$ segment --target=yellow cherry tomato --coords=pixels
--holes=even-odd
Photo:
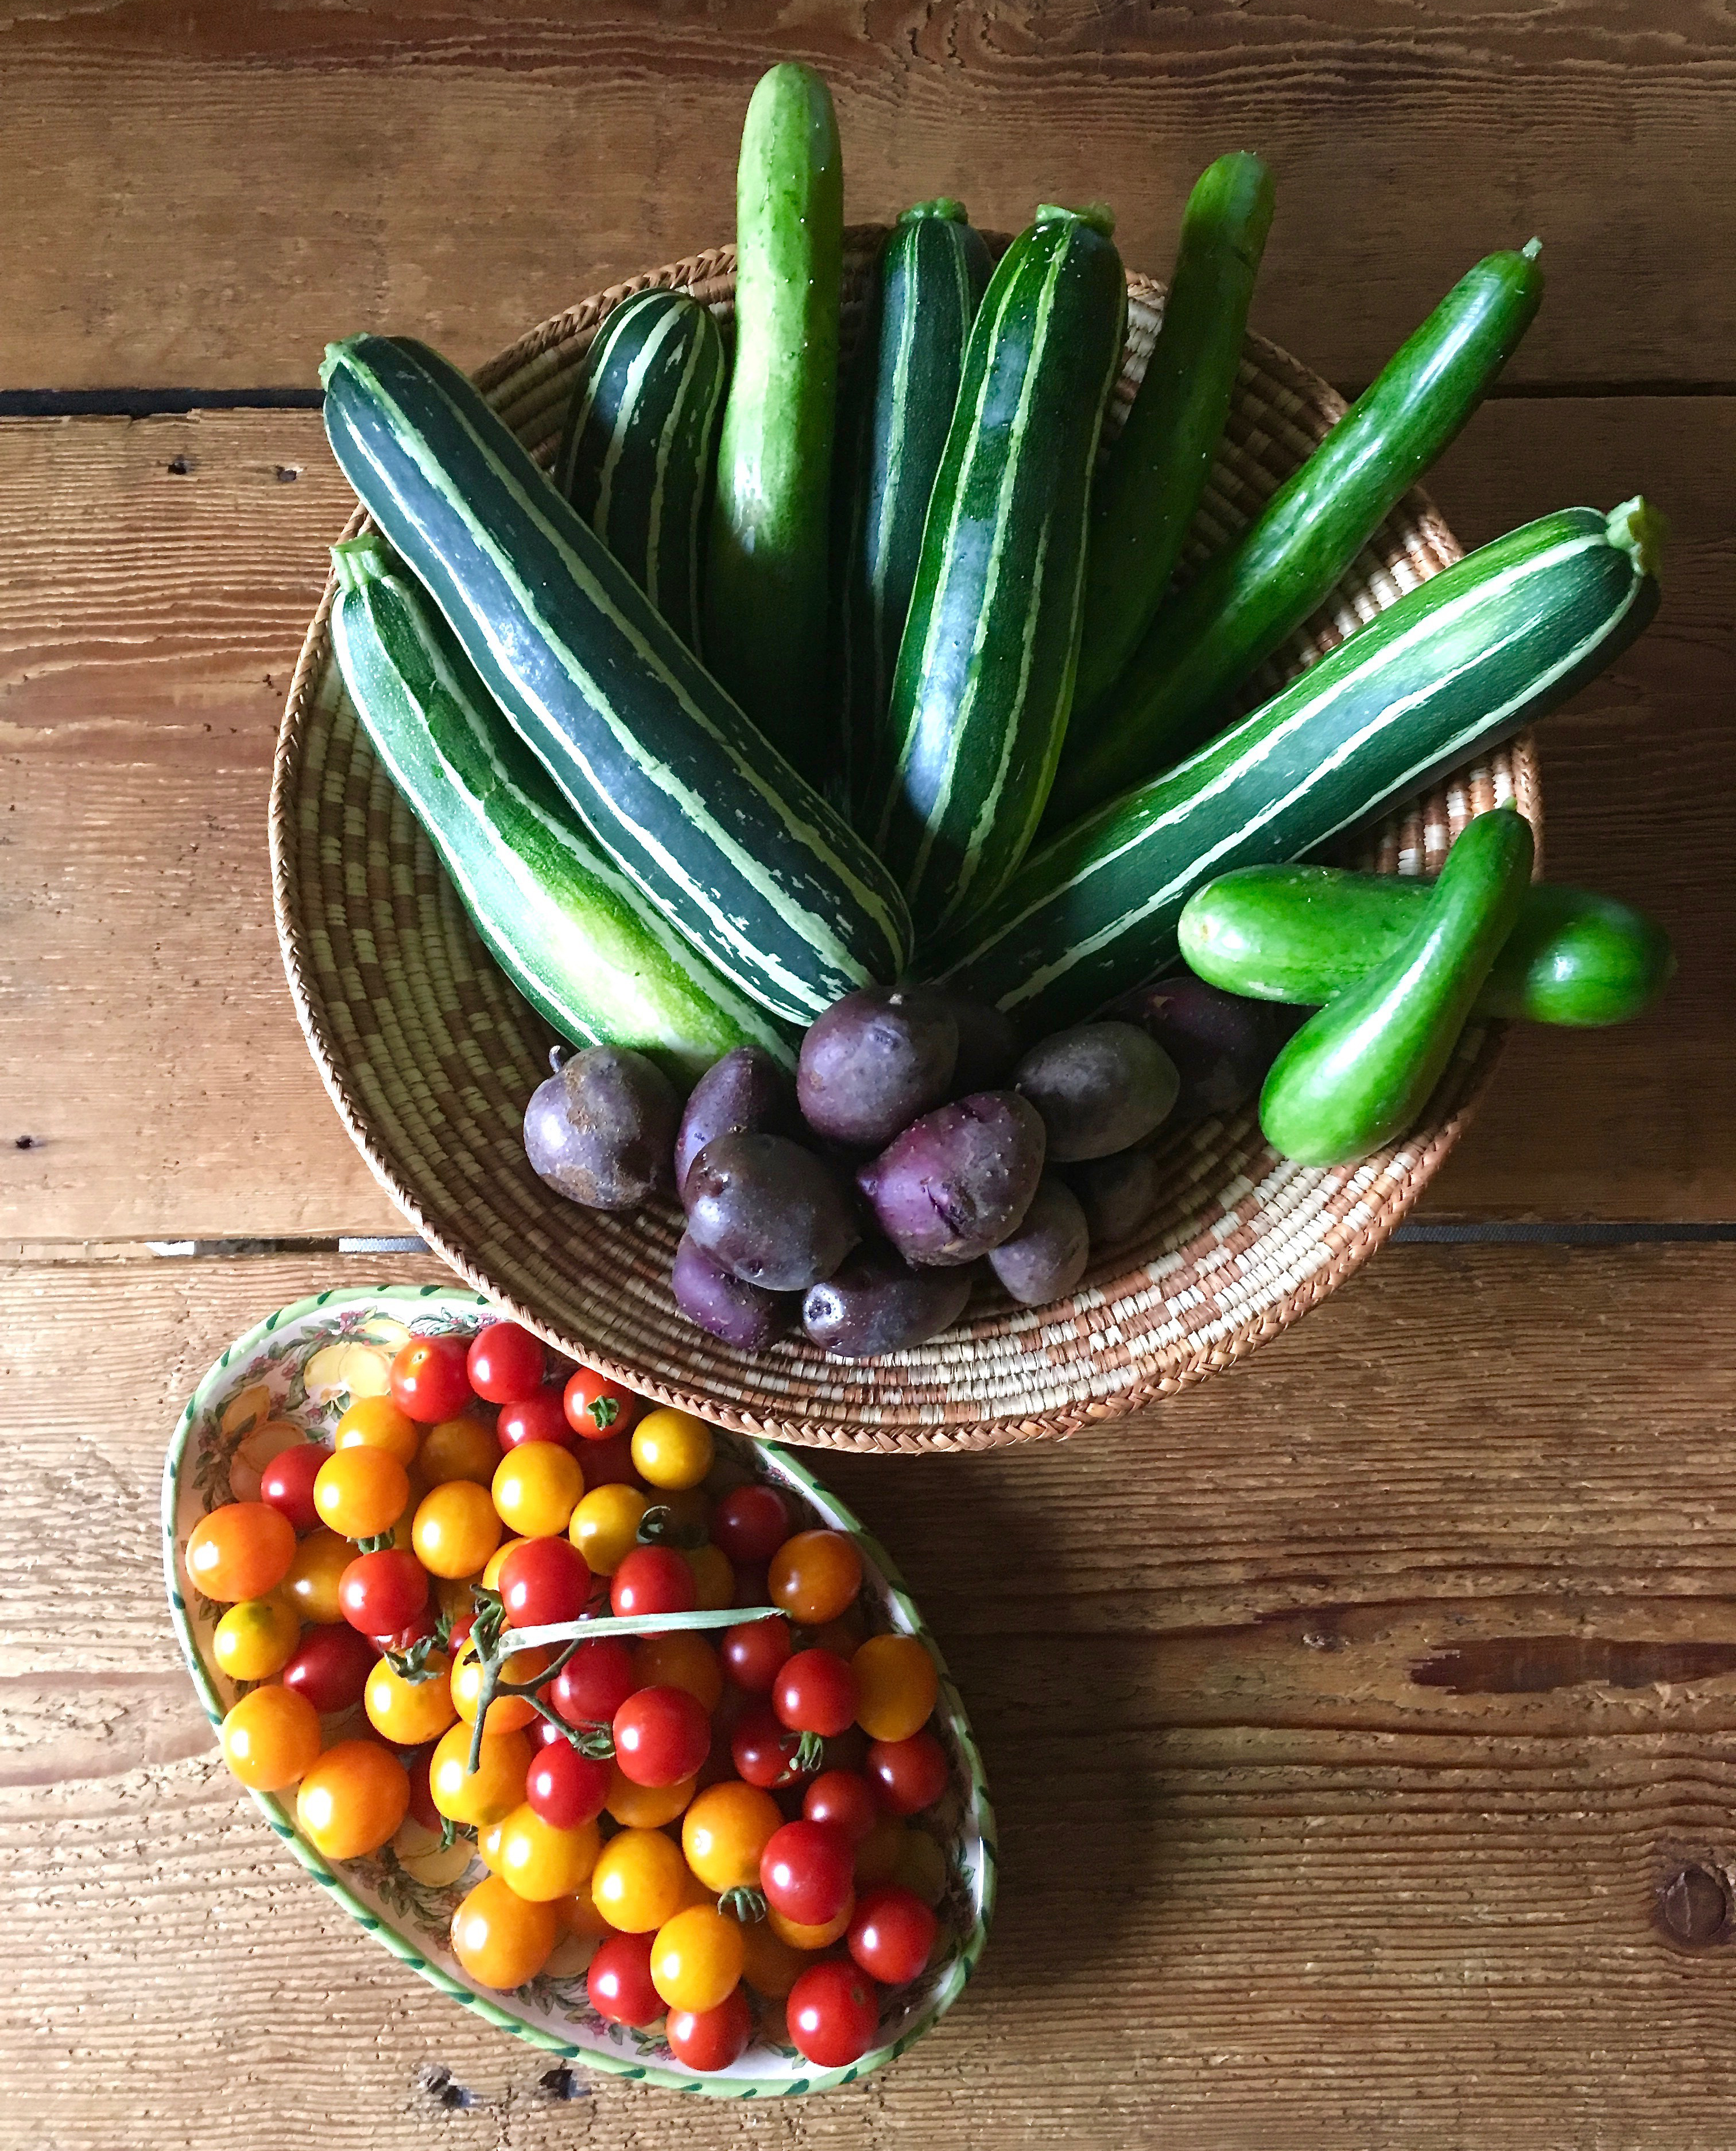
[[[769,1601],[803,1626],[818,1627],[837,1619],[854,1601],[861,1583],[861,1561],[854,1543],[842,1533],[828,1530],[815,1530],[795,1534],[779,1547],[767,1569]]]
[[[220,1740],[225,1759],[237,1778],[251,1790],[281,1790],[299,1780],[320,1757],[321,1734],[318,1715],[305,1698],[278,1684],[256,1688],[235,1703],[222,1723]]]
[[[715,1710],[723,1692],[723,1675],[716,1651],[701,1633],[689,1629],[639,1638],[633,1648],[633,1674],[638,1687],[674,1687],[692,1694],[709,1715]]]
[[[189,1536],[184,1555],[186,1573],[197,1589],[207,1598],[228,1604],[264,1597],[280,1585],[293,1563],[297,1543],[295,1529],[283,1512],[263,1501],[226,1503],[198,1520]]]
[[[794,1949],[808,1952],[825,1948],[841,1937],[847,1930],[855,1913],[855,1898],[853,1894],[834,1920],[820,1925],[804,1926],[788,1920],[774,1908],[768,1908],[766,1921],[775,1937]]]
[[[869,1637],[850,1659],[857,1689],[856,1721],[873,1741],[902,1742],[922,1728],[935,1708],[938,1690],[936,1669],[929,1651],[915,1636],[887,1634]]]
[[[430,1793],[437,1811],[456,1822],[482,1828],[502,1819],[523,1800],[531,1756],[531,1745],[521,1731],[499,1734],[485,1732],[475,1774],[468,1770],[472,1727],[461,1721],[442,1736],[430,1764]]]
[[[523,1542],[522,1537],[515,1535],[503,1539],[482,1567],[482,1579],[484,1588],[498,1591],[500,1573],[507,1558],[514,1548]]]
[[[432,1576],[447,1580],[465,1577],[482,1571],[498,1545],[502,1528],[488,1489],[462,1477],[437,1485],[423,1499],[415,1512],[411,1536],[412,1550],[421,1564]]]
[[[457,1715],[450,1686],[450,1663],[444,1654],[432,1653],[426,1661],[431,1678],[414,1683],[399,1673],[384,1657],[378,1661],[368,1678],[364,1693],[364,1707],[369,1720],[383,1738],[398,1747],[416,1747],[439,1738],[453,1723]]]
[[[648,1413],[635,1426],[630,1437],[633,1465],[649,1485],[663,1489],[684,1490],[698,1486],[712,1467],[714,1444],[709,1426],[694,1415],[668,1406]]]
[[[658,1930],[652,1946],[650,1975],[659,1995],[670,2008],[699,2012],[719,2007],[739,1983],[744,1969],[744,1954],[740,1921],[720,1913],[714,1906],[697,1905],[677,1912]]]
[[[383,1449],[407,1468],[416,1457],[421,1438],[419,1429],[387,1395],[376,1395],[357,1398],[340,1419],[333,1442],[336,1450],[358,1445]]]
[[[667,1786],[650,1788],[636,1784],[612,1762],[604,1809],[623,1827],[651,1830],[659,1829],[679,1817],[694,1796],[697,1779],[689,1776]]]
[[[602,1848],[591,1876],[592,1895],[600,1914],[617,1930],[631,1932],[654,1932],[680,1909],[686,1869],[679,1847],[658,1829],[624,1828]]]
[[[303,1834],[328,1858],[343,1860],[361,1857],[378,1850],[395,1835],[408,1810],[410,1783],[404,1765],[389,1749],[375,1740],[358,1739],[341,1742],[324,1753],[300,1779],[297,1796],[297,1822]]]
[[[684,1867],[683,1894],[680,1909],[684,1910],[694,1905],[714,1906],[716,1901],[714,1895],[693,1872],[690,1868]]]
[[[906,1830],[894,1879],[923,1900],[931,1910],[938,1907],[947,1884],[946,1855],[936,1839],[926,1830],[913,1827]]]
[[[230,1606],[217,1623],[212,1639],[213,1653],[220,1668],[234,1680],[253,1682],[265,1680],[280,1671],[294,1651],[300,1633],[300,1617],[280,1591],[268,1597],[240,1602]]]
[[[774,1933],[766,1920],[749,1922],[742,1929],[744,1956],[744,1978],[758,1993],[770,2000],[785,2000],[801,1974],[810,1967],[812,1958],[807,1952],[796,1949]]]
[[[376,1447],[357,1445],[335,1452],[320,1469],[314,1483],[314,1504],[327,1526],[345,1538],[358,1540],[388,1533],[402,1516],[409,1501],[410,1482],[404,1465],[390,1452]]]
[[[594,1575],[611,1575],[636,1544],[638,1526],[650,1501],[638,1489],[608,1483],[585,1495],[573,1511],[568,1536],[583,1556]]]
[[[552,1536],[565,1531],[584,1492],[583,1467],[573,1453],[558,1443],[540,1440],[522,1443],[502,1456],[492,1482],[492,1502],[502,1522],[510,1529],[525,1536]]]
[[[572,1895],[590,1879],[602,1842],[595,1821],[562,1829],[547,1823],[526,1802],[502,1821],[497,1872],[519,1895],[535,1901],[551,1903]]]
[[[508,1992],[534,1977],[548,1961],[560,1931],[553,1906],[522,1899],[500,1878],[491,1874],[477,1885],[457,1907],[452,1923],[452,1946],[462,1966],[479,1985]]]
[[[477,1840],[478,1854],[486,1867],[494,1875],[501,1872],[502,1851],[506,1822],[502,1818],[488,1825],[478,1828]]]
[[[785,1819],[770,1793],[734,1779],[710,1785],[695,1797],[683,1817],[682,1848],[689,1868],[715,1896],[738,1888],[758,1888],[763,1849]]]
[[[458,1714],[467,1723],[474,1722],[482,1698],[484,1671],[472,1643],[466,1642],[452,1668],[450,1693]],[[500,1695],[490,1704],[485,1730],[490,1733],[505,1733],[527,1726],[537,1715],[534,1705],[527,1696]],[[502,1670],[504,1679],[516,1683],[530,1683],[548,1666],[552,1654],[545,1648],[520,1650],[508,1657]]]
[[[731,1604],[735,1589],[735,1577],[731,1563],[720,1548],[709,1543],[694,1548],[681,1548],[683,1556],[694,1577],[697,1607],[702,1610],[716,1610]]]
[[[598,1942],[614,1931],[598,1911],[588,1884],[570,1896],[556,1901],[553,1910],[563,1931],[583,1941]]]
[[[468,1481],[486,1489],[490,1487],[502,1454],[497,1435],[482,1420],[466,1416],[437,1423],[423,1435],[416,1461],[431,1487],[455,1481]]]
[[[334,1531],[320,1526],[301,1540],[282,1588],[304,1625],[332,1625],[343,1618],[338,1587],[345,1570],[356,1556],[356,1546]]]
[[[472,1576],[454,1578],[437,1578],[434,1582],[433,1597],[437,1610],[453,1622],[474,1612],[473,1588],[483,1580],[480,1572]]]

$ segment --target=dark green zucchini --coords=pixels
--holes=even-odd
[[[1057,828],[1132,784],[1146,781],[1199,744],[1225,721],[1237,691],[1254,671],[1322,603],[1374,530],[1461,429],[1518,342],[1542,301],[1535,240],[1521,251],[1491,254],[1462,279],[1239,537],[1214,555],[1189,584],[1161,606],[1114,691],[1080,716],[1050,802],[1049,826]]]
[[[699,648],[700,543],[709,493],[716,424],[728,372],[721,336],[709,311],[685,293],[653,288],[630,296],[612,311],[598,331],[573,397],[554,469],[555,483],[689,648]]]
[[[1219,878],[1191,897],[1178,922],[1180,953],[1193,970],[1209,983],[1243,997],[1303,1005],[1321,1005],[1349,989],[1392,954],[1427,909],[1433,883],[1410,876],[1357,873],[1312,865],[1248,867]],[[1579,1027],[1604,1026],[1628,1020],[1653,1004],[1675,972],[1668,937],[1652,919],[1615,899],[1565,885],[1539,883],[1528,889],[1517,924],[1497,958],[1475,1005],[1474,1015]]]

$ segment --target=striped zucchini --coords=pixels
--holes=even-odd
[[[794,1057],[779,1025],[700,959],[587,833],[542,767],[493,704],[477,674],[423,592],[396,567],[382,540],[370,534],[333,547],[340,591],[332,611],[333,644],[350,697],[393,781],[430,838],[482,939],[512,984],[557,1030],[577,1045],[612,1042],[646,1052],[684,1089],[736,1045],[758,1044],[789,1064]]]
[[[808,1022],[848,990],[896,978],[910,957],[909,919],[895,883],[865,845],[766,742],[537,468],[468,380],[423,345],[366,335],[330,347],[323,369],[326,430],[340,465],[394,547],[430,591],[491,692],[603,846],[695,947],[742,989],[780,1017]]]
[[[573,393],[554,470],[556,485],[689,648],[699,650],[700,539],[727,364],[720,333],[709,311],[684,292],[654,288],[630,296],[606,318],[590,347],[586,372]]]
[[[951,425],[967,340],[992,268],[987,244],[968,223],[963,204],[943,199],[915,206],[901,214],[881,256],[866,322],[852,361],[840,413],[834,554],[837,581],[834,656],[845,715],[840,795],[860,806],[889,701],[898,648],[915,582],[929,500]]]
[[[922,936],[982,910],[1019,864],[1042,817],[1067,722],[1077,650],[1091,479],[1105,402],[1118,362],[1126,308],[1125,280],[1107,212],[1045,207],[998,264],[970,335],[956,408],[928,509],[917,574],[868,797],[876,849],[901,883]]]
[[[1544,288],[1535,239],[1520,251],[1493,253],[1466,273],[1247,527],[1158,609],[1115,687],[1079,713],[1049,809],[1052,831],[1178,762],[1226,721],[1239,688],[1325,600],[1363,544],[1469,420],[1537,311]]]
[[[1232,868],[1294,858],[1553,709],[1628,645],[1656,610],[1656,519],[1638,499],[1611,512],[1568,509],[1510,533],[1407,594],[1242,721],[1159,779],[1128,792],[1069,829],[1031,858],[971,933],[930,953],[927,973],[1004,1008],[1037,1035],[1079,1020],[1174,959],[1179,913],[1194,889]]]

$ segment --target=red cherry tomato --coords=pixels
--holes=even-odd
[[[608,1763],[583,1755],[551,1727],[557,1737],[534,1751],[526,1784],[525,1800],[538,1817],[554,1829],[570,1830],[594,1820],[603,1812],[610,1784]]]
[[[487,1325],[479,1332],[470,1344],[467,1363],[467,1381],[478,1396],[493,1404],[503,1404],[534,1393],[542,1384],[545,1372],[546,1348],[532,1334],[515,1322],[503,1321]]]
[[[812,2065],[824,2068],[844,2067],[860,2058],[872,2043],[879,2020],[879,1995],[873,1983],[854,1963],[830,1961],[816,1965],[800,1975],[790,1992],[785,2009],[790,2041]]]
[[[564,1385],[563,1406],[566,1420],[572,1430],[588,1442],[598,1441],[628,1433],[643,1410],[643,1401],[623,1385],[581,1365]]]
[[[374,1642],[346,1623],[307,1628],[280,1673],[283,1685],[300,1693],[320,1715],[336,1714],[361,1703],[369,1676],[381,1653]]]
[[[430,1742],[417,1749],[406,1764],[410,1779],[409,1814],[426,1829],[439,1834],[442,1827],[442,1819],[432,1799],[430,1775],[435,1743]]]
[[[800,1819],[783,1825],[765,1844],[760,1860],[760,1885],[769,1904],[786,1919],[803,1926],[820,1926],[831,1921],[842,1911],[851,1893],[854,1881],[854,1845],[844,1830],[835,1825]]]
[[[563,1725],[538,1713],[523,1730],[533,1753],[554,1744],[568,1744]],[[552,1685],[542,1690],[544,1701],[553,1702]]]
[[[285,1516],[300,1536],[314,1530],[321,1521],[313,1499],[313,1480],[332,1452],[320,1443],[307,1442],[291,1446],[270,1460],[261,1475],[260,1498]]]
[[[842,1733],[855,1720],[856,1682],[849,1663],[828,1649],[811,1648],[791,1656],[779,1671],[772,1692],[773,1708],[780,1722],[795,1730],[834,1736]]]
[[[611,1578],[610,1604],[614,1617],[628,1617],[694,1611],[697,1603],[697,1589],[693,1571],[678,1550],[669,1546],[649,1545],[637,1546],[620,1561]]]
[[[429,1425],[458,1416],[472,1401],[473,1394],[467,1369],[467,1340],[455,1335],[413,1337],[394,1357],[388,1377],[392,1401],[411,1420]]]
[[[580,1453],[587,1491],[593,1491],[603,1485],[620,1484],[643,1490],[644,1483],[632,1460],[630,1434],[612,1435],[606,1439],[585,1441]]]
[[[636,1784],[649,1788],[669,1787],[696,1774],[707,1755],[710,1743],[709,1716],[698,1700],[685,1689],[666,1686],[642,1688],[622,1703],[613,1722],[616,1761],[623,1774]]]
[[[781,1788],[798,1783],[806,1774],[797,1769],[794,1762],[800,1737],[781,1724],[769,1704],[760,1704],[746,1710],[733,1730],[729,1751],[737,1773],[748,1784],[764,1789]]]
[[[860,1843],[875,1828],[880,1812],[872,1788],[865,1779],[852,1770],[830,1769],[810,1783],[805,1794],[802,1812],[805,1819],[832,1825],[842,1830],[853,1845]]]
[[[882,1985],[898,1986],[916,1978],[926,1966],[937,1927],[936,1915],[912,1890],[896,1884],[886,1884],[870,1890],[860,1899],[846,1937],[849,1951],[860,1967]]]
[[[734,1490],[719,1502],[712,1518],[711,1537],[736,1566],[764,1569],[790,1535],[790,1519],[782,1498],[775,1489],[761,1484],[751,1484]]]
[[[503,1452],[529,1441],[548,1441],[572,1448],[575,1440],[561,1405],[561,1390],[552,1384],[504,1404],[499,1414],[496,1430]]]
[[[946,1755],[933,1735],[923,1730],[899,1743],[873,1742],[869,1748],[865,1770],[883,1807],[899,1815],[911,1815],[936,1801],[946,1788],[949,1774]]]
[[[792,1646],[789,1624],[781,1616],[740,1624],[724,1631],[719,1654],[726,1677],[737,1688],[751,1694],[770,1694],[781,1668],[790,1657]]]
[[[588,1990],[592,2006],[608,2021],[637,2027],[648,2025],[663,2014],[665,2007],[651,1979],[651,1958],[654,1932],[639,1933],[614,1932],[601,1942],[592,1959],[588,1975]]]
[[[396,1547],[358,1555],[345,1569],[339,1582],[339,1601],[346,1621],[361,1634],[376,1637],[394,1636],[410,1627],[426,1608],[429,1577],[412,1552]]]
[[[500,1569],[499,1587],[508,1622],[517,1627],[574,1620],[583,1612],[591,1592],[591,1572],[583,1557],[565,1536],[526,1539],[511,1550]]]
[[[670,2010],[666,2022],[665,2037],[673,2055],[687,2067],[702,2073],[726,2069],[745,2049],[752,2032],[752,2014],[745,1995],[739,1984],[722,2003],[707,2011]]]
[[[553,1684],[549,1700],[563,1718],[573,1726],[610,1725],[622,1705],[640,1686],[633,1673],[631,1649],[626,1642],[613,1637],[579,1644]]]

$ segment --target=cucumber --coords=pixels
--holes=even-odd
[[[421,590],[398,570],[380,538],[368,534],[332,548],[340,590],[332,611],[333,644],[348,693],[389,774],[430,838],[485,944],[513,985],[552,1026],[577,1046],[609,1042],[643,1051],[684,1089],[734,1045],[757,1044],[791,1065],[794,1056],[785,1034],[761,1009],[705,964],[585,831],[539,763],[494,706],[479,676]]]
[[[808,67],[786,62],[771,68],[754,89],[744,129],[739,162],[734,364],[720,435],[706,579],[704,640],[709,662],[730,694],[790,762],[816,786],[829,782],[836,735],[823,717],[828,610],[827,544],[842,271],[842,170],[835,116],[825,81]]]
[[[1181,954],[1200,979],[1234,994],[1266,1001],[1318,1006],[1337,997],[1392,954],[1427,909],[1434,884],[1417,877],[1352,873],[1312,865],[1244,867],[1196,891],[1182,914],[1178,931]],[[1473,1013],[1480,1018],[1522,1019],[1558,1025],[1597,1028],[1628,1020],[1654,1004],[1675,970],[1668,936],[1653,921],[1615,899],[1565,885],[1542,883],[1529,888],[1519,919],[1478,996]]]
[[[1168,587],[1208,481],[1231,402],[1254,286],[1274,211],[1274,182],[1261,159],[1239,151],[1219,159],[1199,178],[1186,206],[1174,273],[1165,299],[1158,334],[1124,425],[1110,448],[1094,488],[1075,707],[1087,737],[1097,731],[1096,708],[1131,660]]]
[[[805,1024],[849,990],[894,979],[909,959],[909,919],[896,884],[865,844],[765,741],[536,465],[472,384],[437,354],[407,341],[363,336],[329,348],[324,368],[326,426],[337,460],[386,538],[431,595],[492,694],[610,856],[719,971],[777,1015]]]
[[[1080,716],[1049,810],[1055,828],[1173,763],[1223,724],[1239,687],[1320,604],[1384,518],[1456,436],[1517,344],[1542,298],[1535,239],[1520,251],[1491,254],[1462,279],[1243,533],[1207,562],[1195,578],[1158,610],[1115,691]]]
[[[992,269],[987,244],[968,223],[963,204],[943,199],[916,205],[901,215],[881,258],[866,323],[850,366],[840,407],[835,493],[834,657],[845,718],[840,794],[860,806],[888,704],[898,648],[917,569],[927,507],[956,405],[966,341]]]
[[[555,483],[688,646],[699,648],[700,544],[716,423],[728,372],[721,335],[709,311],[685,293],[654,288],[629,296],[607,316],[590,347],[585,374],[573,392],[554,469]]]
[[[921,935],[982,909],[1017,866],[1040,821],[1067,721],[1077,655],[1090,483],[1105,402],[1117,367],[1125,317],[1125,279],[1106,211],[1044,208],[998,264],[971,333],[956,407],[928,508],[916,580],[899,651],[890,709],[868,790],[876,849],[902,884]]]
[[[1352,1162],[1400,1138],[1418,1119],[1444,1072],[1486,976],[1519,916],[1532,870],[1534,848],[1529,822],[1511,809],[1498,808],[1476,817],[1454,845],[1421,918],[1388,959],[1306,1022],[1281,1050],[1266,1079],[1260,1101],[1261,1131],[1280,1153],[1309,1167]]]
[[[1035,853],[970,932],[926,954],[927,973],[1001,1006],[1038,1035],[1074,1022],[1153,976],[1175,957],[1177,920],[1194,889],[1236,867],[1294,858],[1549,711],[1627,646],[1656,610],[1656,518],[1637,499],[1608,513],[1575,508],[1539,519],[1481,549],[1405,595],[1235,726],[1162,777],[1124,795]]]

